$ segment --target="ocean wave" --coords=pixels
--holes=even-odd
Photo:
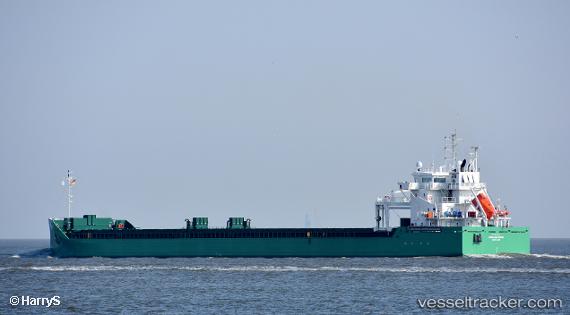
[[[142,266],[138,265],[122,266],[103,265],[101,266],[40,266],[8,267],[4,269],[24,271],[57,272],[90,272],[105,271],[109,272],[114,271],[176,271],[199,272],[368,272],[391,273],[541,273],[570,274],[570,269],[562,268],[543,269],[537,268],[485,268],[480,267],[468,268],[462,267],[458,268],[444,267],[351,267],[325,266],[314,267],[296,266],[232,266],[228,267],[210,266],[168,266],[150,265]]]
[[[494,259],[510,259],[514,258],[514,256],[506,254],[472,254],[468,255],[465,255],[466,257],[471,258],[475,258]]]
[[[52,252],[51,248],[42,248],[44,249],[40,249],[27,252],[19,254],[21,255],[28,258],[37,257],[51,256]]]
[[[50,248],[42,248],[44,249],[30,250],[32,251],[22,252],[18,252],[10,256],[12,258],[26,258],[47,257],[51,257],[52,252]]]
[[[563,255],[541,254],[472,254],[470,255],[465,255],[465,257],[472,258],[495,259],[508,259],[526,257],[537,258],[560,259],[570,259],[570,255]]]
[[[527,256],[539,258],[543,258],[560,259],[570,259],[570,255],[561,255],[543,254],[528,254],[530,255],[525,255]]]

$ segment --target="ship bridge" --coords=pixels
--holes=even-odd
[[[445,164],[436,168],[433,164],[429,167],[424,167],[422,162],[418,161],[410,182],[406,181],[398,182],[398,189],[393,190],[381,197],[378,197],[375,205],[376,217],[376,230],[387,230],[391,228],[390,219],[391,213],[404,211],[410,220],[401,220],[401,222],[415,226],[433,226],[437,227],[446,226],[509,226],[510,222],[509,212],[499,205],[495,205],[488,194],[486,184],[482,182],[478,162],[479,146],[472,147],[468,157],[464,159],[457,159],[456,148],[458,139],[454,133],[450,137],[446,137],[446,148],[452,148],[450,157],[444,157]]]

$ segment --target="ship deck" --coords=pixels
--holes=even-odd
[[[262,228],[240,229],[231,229],[222,228],[218,229],[142,229],[120,230],[91,230],[73,231],[67,232],[67,236],[72,239],[158,239],[181,238],[342,238],[365,237],[389,237],[393,233],[390,231],[375,231],[371,228]]]

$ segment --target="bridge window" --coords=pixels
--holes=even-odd
[[[443,178],[436,177],[435,179],[434,177],[434,182],[439,183],[444,183],[447,181],[445,180],[447,179]]]

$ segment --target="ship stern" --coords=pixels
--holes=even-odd
[[[462,235],[462,249],[463,255],[479,255],[502,254],[530,254],[530,235],[528,227],[498,227],[488,226],[486,227],[464,227]]]

